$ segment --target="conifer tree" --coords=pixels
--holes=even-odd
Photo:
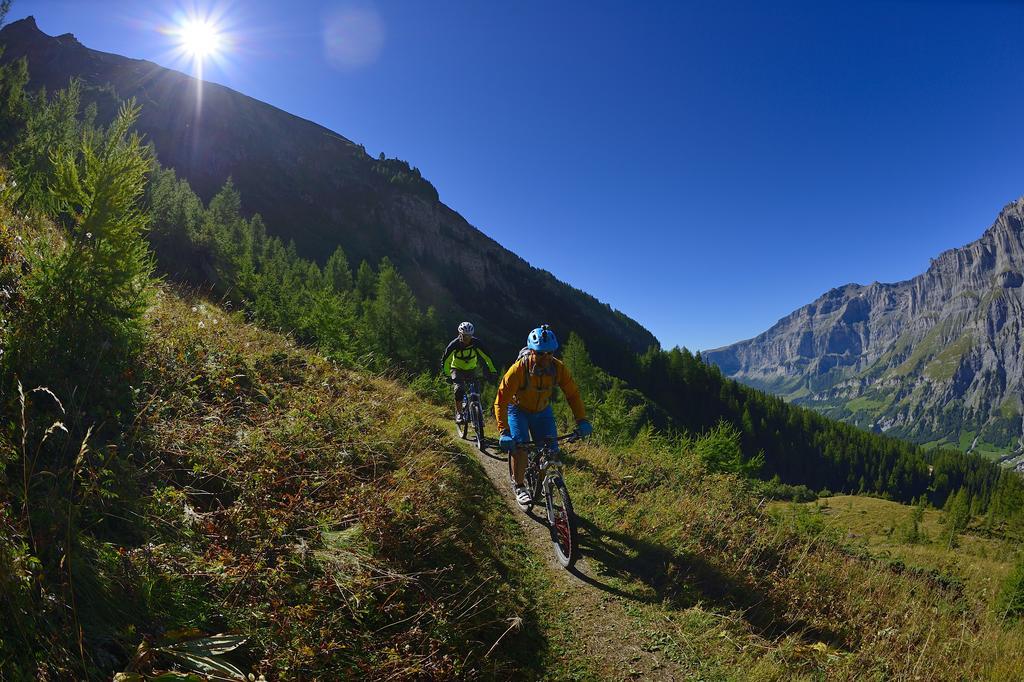
[[[74,148],[59,149],[53,153],[52,205],[57,207],[70,229],[66,244],[44,246],[26,282],[26,312],[16,343],[19,370],[26,381],[57,383],[61,393],[91,407],[95,399],[107,397],[125,383],[117,376],[140,346],[144,330],[142,316],[148,305],[153,261],[144,237],[148,218],[139,205],[151,159],[138,134],[130,131],[140,111],[134,100],[124,105],[107,131],[87,130]]]
[[[591,406],[591,410],[596,408],[596,401],[602,390],[600,371],[593,363],[582,339],[577,333],[571,331],[562,351],[562,361],[570,371],[579,389],[585,405]]]
[[[611,387],[606,393],[603,400],[594,407],[596,429],[602,441],[614,445],[622,445],[628,443],[636,433],[642,413],[642,407],[637,406],[632,408],[628,405],[622,385],[620,381],[614,380]]]
[[[419,329],[420,314],[411,290],[388,259],[383,258],[376,279],[376,290],[373,300],[366,306],[364,316],[364,340],[385,359],[396,360],[410,367],[414,365],[416,358],[417,333]]]
[[[146,188],[146,201],[150,208],[151,223],[149,238],[161,267],[168,272],[192,280],[200,280],[200,274],[195,268],[199,256],[198,247],[204,211],[202,202],[189,186],[186,180],[178,178],[173,170],[161,168],[155,163]]]
[[[230,177],[221,190],[214,196],[205,212],[202,230],[202,236],[213,258],[213,265],[218,287],[226,293],[234,297],[239,297],[241,293],[251,287],[253,283],[247,280],[252,277],[253,249],[252,230],[241,214],[241,196]]]
[[[947,547],[955,547],[957,543],[957,536],[967,527],[970,517],[970,501],[967,492],[964,488],[960,488],[955,495],[950,496],[945,507],[945,515],[944,522]]]
[[[325,266],[325,276],[328,284],[333,292],[337,294],[343,293],[351,290],[353,286],[352,275],[346,254],[340,245],[338,246],[328,260]]]
[[[0,153],[7,154],[12,148],[26,125],[29,114],[28,98],[25,91],[29,78],[26,57],[19,59],[0,66]],[[0,46],[0,57],[3,53],[3,46]]]
[[[377,286],[377,276],[370,265],[365,260],[360,263],[355,280],[355,287],[359,300],[364,302],[372,299],[375,294]]]
[[[25,128],[12,152],[12,169],[21,188],[19,204],[23,207],[43,212],[53,213],[56,208],[53,203],[55,196],[48,188],[55,180],[54,176],[56,159],[63,158],[80,146],[78,142],[81,133],[90,133],[81,130],[77,118],[80,107],[81,87],[79,81],[72,79],[67,88],[59,91],[51,99],[43,89],[32,97]]]

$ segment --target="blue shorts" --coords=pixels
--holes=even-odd
[[[557,428],[552,408],[550,405],[539,412],[531,412],[521,409],[515,405],[510,405],[508,409],[508,422],[511,434],[516,443],[525,443],[531,440],[542,441],[546,437],[557,437]],[[557,442],[554,447],[557,451]]]

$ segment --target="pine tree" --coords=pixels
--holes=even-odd
[[[375,294],[377,286],[377,277],[372,268],[366,261],[362,261],[358,269],[355,281],[355,287],[359,300],[363,302],[371,300]]]
[[[347,257],[341,246],[338,246],[327,261],[325,268],[325,274],[327,282],[333,292],[338,294],[352,290],[353,285],[352,276]]]
[[[28,97],[24,91],[29,79],[26,57],[19,59],[0,66],[0,153],[8,154],[21,134],[29,117]],[[0,45],[0,57],[5,49]]]
[[[241,196],[230,177],[211,201],[204,215],[201,241],[212,258],[212,264],[218,288],[230,296],[238,298],[241,293],[252,286],[252,282],[246,279],[252,276],[254,259],[252,230],[241,214]]]
[[[71,228],[65,245],[50,245],[37,257],[26,283],[26,312],[16,343],[17,367],[27,382],[63,383],[57,387],[62,394],[91,407],[125,385],[118,375],[141,345],[144,330],[142,317],[148,305],[153,261],[144,237],[148,217],[139,205],[151,159],[138,134],[130,132],[140,110],[134,101],[125,104],[107,131],[86,130],[76,147],[53,152],[52,201]]]
[[[967,526],[970,519],[970,500],[965,488],[961,488],[948,499],[945,509],[946,514],[944,520],[947,547],[955,547],[957,543],[957,537]]]
[[[415,365],[420,317],[415,298],[411,290],[391,263],[385,257],[381,263],[376,279],[376,290],[372,301],[364,307],[363,338],[367,345],[379,353],[378,363],[382,360],[396,361],[408,368]]]
[[[81,85],[73,78],[66,89],[58,91],[51,99],[43,89],[32,98],[24,131],[11,153],[12,170],[21,188],[19,203],[22,207],[43,212],[53,213],[56,209],[53,203],[57,197],[47,189],[55,180],[55,160],[66,156],[79,146],[80,134],[91,134],[91,131],[82,131],[77,118],[80,107]]]
[[[585,405],[592,405],[596,407],[596,401],[602,391],[601,372],[592,362],[582,339],[577,333],[571,331],[562,351],[562,360],[572,375],[577,384]]]
[[[162,269],[186,279],[200,280],[200,273],[195,269],[198,258],[197,246],[205,209],[200,199],[191,189],[186,180],[178,178],[173,170],[155,166],[150,176],[146,191],[146,202],[150,207],[150,224],[149,239]]]
[[[601,441],[615,445],[622,445],[628,443],[634,436],[638,428],[642,410],[641,406],[630,407],[627,402],[624,390],[621,381],[613,380],[611,388],[607,392],[602,400],[594,409],[596,429],[600,436]]]

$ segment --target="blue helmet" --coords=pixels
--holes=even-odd
[[[554,352],[559,346],[556,336],[549,326],[545,324],[531,331],[527,340],[527,347],[532,350],[539,352]]]

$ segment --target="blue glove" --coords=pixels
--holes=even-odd
[[[593,428],[589,421],[584,419],[577,422],[577,428],[576,430],[579,435],[583,437],[587,437],[591,435],[593,431]]]
[[[506,451],[511,451],[514,446],[514,440],[508,431],[502,433],[499,439],[499,449]]]

